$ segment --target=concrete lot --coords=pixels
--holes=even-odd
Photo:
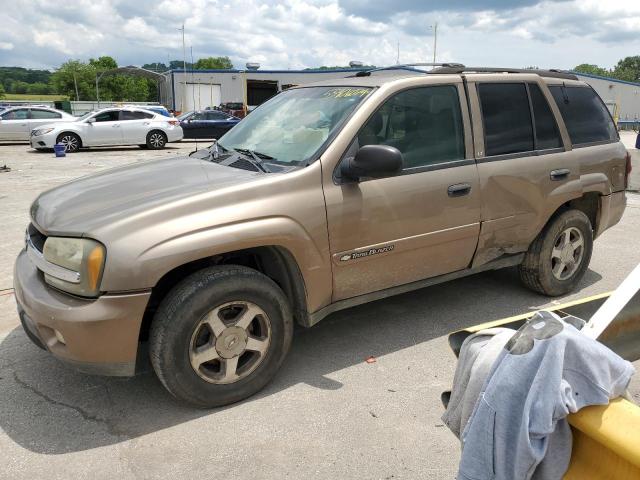
[[[59,159],[30,151],[26,145],[0,145],[0,166],[6,163],[13,171],[0,174],[0,450],[0,479],[136,478],[168,478],[193,477],[236,479],[288,478],[395,479],[454,479],[459,457],[459,443],[441,423],[440,392],[450,386],[456,362],[445,341],[448,331],[611,290],[640,262],[640,195],[629,194],[629,206],[621,223],[597,240],[591,267],[576,293],[553,301],[522,288],[514,269],[492,272],[425,289],[334,314],[312,329],[296,331],[292,351],[275,381],[257,396],[234,406],[208,411],[196,410],[172,400],[151,372],[131,379],[93,377],[74,372],[32,345],[19,327],[12,291],[12,262],[22,246],[29,205],[40,191],[81,175],[126,163],[188,152],[195,146],[186,142],[157,153],[136,148],[96,149]],[[632,393],[640,399],[640,378],[633,379]],[[363,362],[370,354],[378,358],[375,364]],[[635,167],[640,174],[640,158]]]

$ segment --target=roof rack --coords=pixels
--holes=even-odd
[[[505,68],[479,67],[450,67],[444,65],[438,68],[435,68],[428,72],[430,74],[450,74],[473,73],[527,73],[536,74],[542,77],[575,80],[579,80],[577,76],[568,72],[556,69],[545,70],[541,69],[527,69]]]
[[[422,71],[411,67],[436,67],[445,68],[460,69],[460,68],[464,69],[466,67],[464,65],[457,63],[409,63],[407,64],[398,64],[390,66],[384,67],[373,68],[373,69],[357,72],[355,76],[357,77],[370,76],[374,72],[382,71],[386,70],[405,69],[411,69],[420,72]],[[426,71],[422,73],[431,73]]]

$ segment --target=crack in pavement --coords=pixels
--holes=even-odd
[[[105,426],[108,434],[115,437],[127,439],[131,438],[125,433],[116,428],[108,419],[98,417],[89,413],[80,407],[59,401],[52,398],[26,382],[19,378],[16,372],[12,371],[14,379],[16,383],[52,405],[57,406],[64,407],[72,410],[79,414],[84,420],[98,423]]]

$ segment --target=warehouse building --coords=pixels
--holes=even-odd
[[[276,93],[293,86],[352,75],[363,69],[359,68],[316,70],[259,70],[256,64],[248,64],[246,70],[231,69],[227,70],[175,70],[164,73],[164,81],[159,82],[160,103],[177,111],[197,110],[230,102],[243,103],[245,99],[250,108],[260,104]],[[593,87],[607,105],[615,119],[622,124],[640,121],[640,84],[603,77],[574,72],[580,79]]]

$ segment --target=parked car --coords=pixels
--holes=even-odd
[[[238,401],[260,390],[277,372],[291,345],[294,321],[308,328],[337,310],[484,271],[517,266],[524,285],[542,295],[557,296],[575,290],[589,266],[594,239],[619,221],[626,207],[625,190],[632,164],[608,110],[593,89],[573,75],[554,72],[524,73],[492,73],[455,66],[424,73],[399,70],[381,76],[373,72],[289,89],[264,103],[216,143],[176,162],[176,158],[140,163],[76,180],[41,194],[32,204],[25,248],[15,261],[14,294],[25,331],[36,344],[85,372],[127,376],[135,373],[142,342],[148,342],[151,364],[162,383],[175,397],[207,408]]]
[[[51,149],[56,144],[63,144],[69,153],[75,152],[84,147],[118,145],[138,145],[144,148],[157,149],[164,148],[168,142],[180,141],[183,137],[183,132],[178,120],[161,115],[144,109],[132,108],[107,108],[96,111],[89,112],[72,122],[43,125],[31,131],[30,146],[37,150]]]
[[[217,109],[229,114],[238,118],[243,118],[245,115],[246,117],[243,103],[239,102],[229,102],[225,103],[222,103]]]
[[[181,126],[184,132],[184,138],[210,139],[219,138],[236,125],[241,119],[218,110],[205,110],[201,111],[194,111],[188,112],[178,117]]]
[[[69,122],[77,118],[63,111],[43,106],[22,106],[20,107],[9,107],[0,111],[0,140],[7,141],[29,141],[31,130],[45,124],[51,124],[61,122]]]
[[[123,108],[137,108],[147,110],[156,113],[160,114],[167,117],[172,117],[172,116],[168,109],[161,105],[124,105]]]

